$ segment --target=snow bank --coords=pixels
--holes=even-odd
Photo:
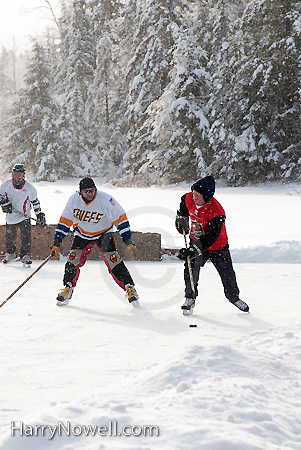
[[[282,241],[271,244],[270,246],[258,246],[236,249],[231,249],[232,258],[235,263],[281,263],[283,264],[288,263],[301,264],[301,241]]]
[[[264,450],[268,449],[295,450],[301,449],[300,389],[301,323],[296,322],[286,326],[254,333],[235,341],[230,345],[205,346],[188,344],[185,352],[178,356],[148,367],[132,376],[127,376],[120,382],[111,384],[78,404],[55,404],[47,410],[25,417],[22,431],[30,433],[30,426],[47,424],[53,427],[60,421],[71,435],[62,429],[51,438],[50,429],[42,436],[29,436],[21,435],[17,429],[13,437],[8,433],[2,436],[0,448],[5,449],[72,449],[148,450],[152,449],[173,450]],[[86,436],[88,425],[107,427],[107,434],[102,427],[94,435]],[[151,426],[144,435],[145,425]],[[198,333],[198,329],[194,329],[192,333]]]

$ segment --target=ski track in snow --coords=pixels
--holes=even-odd
[[[259,205],[260,214],[249,221],[244,218],[242,228],[230,219],[229,234],[233,243],[232,253],[242,299],[250,305],[250,314],[243,314],[225,299],[219,278],[210,262],[201,271],[199,294],[193,316],[183,317],[180,308],[183,298],[183,263],[166,256],[162,262],[126,262],[135,280],[142,308],[134,309],[125,301],[123,291],[112,281],[103,262],[88,261],[82,272],[69,307],[57,308],[55,298],[62,285],[64,261],[50,261],[14,296],[1,308],[1,346],[0,449],[19,450],[45,449],[132,450],[301,450],[301,342],[300,303],[301,282],[300,237],[292,224],[286,234],[283,218],[271,226],[277,211],[286,211],[288,198],[294,202],[294,222],[300,223],[300,199],[294,190],[277,186],[273,189],[222,189],[221,195],[227,203],[226,211],[240,220],[234,205]],[[17,262],[7,266],[0,265],[1,289],[1,302],[41,263],[34,260],[32,269],[25,269]],[[145,189],[141,194],[146,203],[163,204],[168,194],[172,200],[168,208],[172,208],[186,190],[181,186],[174,189],[151,189],[153,198],[148,198]],[[75,432],[57,432],[51,440],[50,429],[32,436],[10,431],[12,422],[18,427],[22,422],[28,433],[39,425],[70,425]],[[261,200],[276,199],[269,236],[261,222],[262,216]],[[41,202],[49,189],[65,192],[64,203],[76,183],[70,182],[64,190],[63,185],[39,183]],[[79,426],[110,426],[110,422],[118,435],[86,435]],[[138,435],[144,425],[157,425],[160,435],[148,436]],[[127,190],[115,190],[110,187],[107,191],[112,193],[126,209]],[[171,227],[172,220],[166,212],[166,222],[161,220],[160,226],[170,232],[175,243],[178,238]],[[259,245],[251,245],[255,222],[263,233]],[[55,214],[48,204],[47,216],[55,223]],[[134,432],[129,436],[121,435],[125,426]],[[136,201],[143,205],[137,190]],[[154,226],[157,219],[147,225]],[[190,323],[198,326],[190,329]]]

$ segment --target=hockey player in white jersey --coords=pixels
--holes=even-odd
[[[33,206],[37,219],[37,225],[44,227],[46,224],[45,214],[41,212],[40,203],[37,197],[37,192],[34,186],[25,180],[25,168],[23,164],[15,164],[12,170],[12,179],[5,181],[0,187],[0,205],[4,213],[6,213],[6,254],[3,263],[6,264],[12,261],[19,259],[16,249],[17,230],[20,229],[21,244],[20,255],[20,259],[24,267],[30,267],[32,262],[29,256],[31,245],[31,232],[30,211]]]
[[[57,306],[66,306],[71,298],[80,273],[80,269],[85,263],[95,244],[97,245],[107,267],[115,282],[125,291],[129,302],[134,306],[139,306],[138,297],[132,278],[117,250],[112,232],[115,224],[128,250],[136,259],[138,255],[138,251],[131,239],[131,232],[129,223],[125,212],[113,197],[104,192],[98,191],[92,178],[86,177],[79,182],[79,190],[69,198],[55,231],[54,241],[52,249],[55,255],[59,255],[61,242],[73,226],[74,238],[65,268],[63,281],[64,287],[57,296]]]

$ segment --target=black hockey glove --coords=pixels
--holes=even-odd
[[[10,213],[8,214],[12,213],[13,209],[12,204],[8,199],[4,198],[5,199],[2,199],[0,203],[1,205],[2,211],[5,213]]]
[[[37,214],[37,221],[36,223],[38,226],[45,227],[46,223],[46,221],[45,214],[41,212]]]
[[[188,217],[184,217],[177,213],[176,217],[175,224],[177,231],[181,234],[188,234],[189,232],[189,219]]]
[[[193,258],[195,255],[195,250],[191,247],[189,248],[184,248],[180,249],[176,255],[180,260],[186,260],[188,256],[191,258]]]

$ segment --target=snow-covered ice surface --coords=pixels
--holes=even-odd
[[[90,261],[84,266],[69,307],[57,308],[55,298],[62,285],[64,261],[50,261],[0,309],[1,320],[0,339],[1,344],[0,449],[20,449],[179,450],[276,450],[301,449],[301,328],[300,309],[301,287],[301,187],[297,185],[270,185],[250,188],[217,188],[216,197],[226,209],[229,239],[242,299],[250,305],[250,314],[242,313],[225,299],[217,273],[209,262],[201,272],[199,294],[193,317],[183,317],[180,308],[183,298],[183,263],[167,256],[162,262],[126,262],[135,280],[142,308],[136,309],[126,303],[122,290],[112,281],[103,262]],[[170,248],[183,246],[182,239],[174,229],[174,216],[182,194],[190,190],[188,185],[162,188],[154,187],[147,189],[121,188],[98,184],[99,188],[111,193],[128,212],[132,228],[136,231],[159,231],[163,236],[163,246]],[[77,189],[77,181],[68,180],[64,182],[35,184],[48,223],[56,223],[68,197]],[[33,269],[25,269],[18,263],[0,267],[1,285],[1,303],[42,261],[33,261]]]

